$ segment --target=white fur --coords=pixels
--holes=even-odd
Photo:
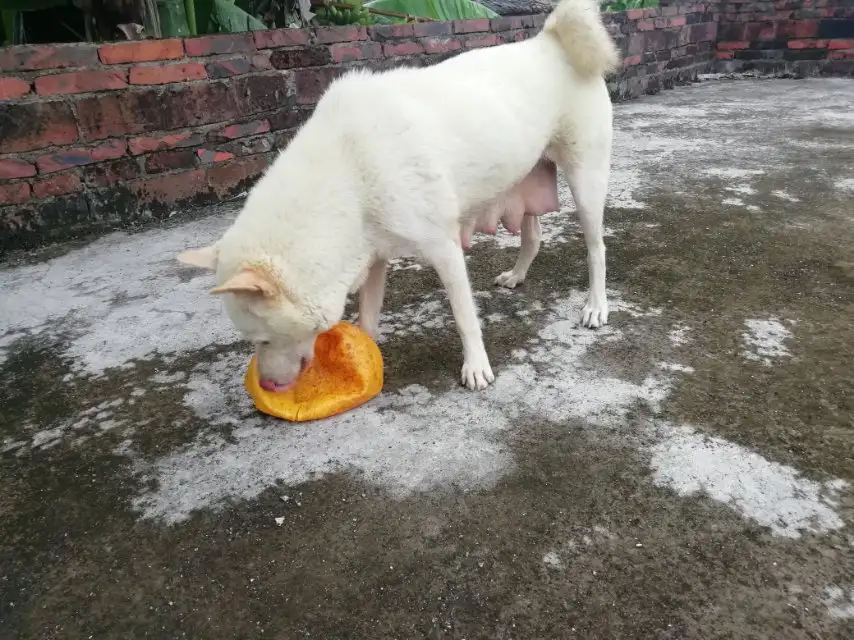
[[[356,72],[335,81],[322,98],[313,115],[253,189],[240,216],[217,244],[217,281],[220,286],[249,264],[258,266],[273,279],[282,294],[271,298],[248,293],[226,294],[229,316],[250,340],[269,342],[266,356],[259,350],[261,373],[282,384],[290,381],[298,367],[280,363],[306,351],[306,341],[341,320],[348,291],[364,282],[361,292],[361,323],[368,332],[376,334],[388,259],[416,253],[434,266],[447,291],[463,345],[462,382],[471,389],[482,389],[494,379],[483,342],[460,243],[461,224],[472,211],[481,210],[518,184],[544,156],[567,172],[586,239],[591,289],[582,322],[593,328],[608,322],[602,218],[609,171],[612,133],[612,107],[602,75],[615,64],[616,51],[601,21],[595,0],[563,0],[548,20],[542,33],[528,41],[472,51],[425,69],[402,68],[382,73]],[[512,287],[522,281],[539,248],[539,223],[527,222],[522,227],[522,252],[514,270],[499,277],[498,283]]]

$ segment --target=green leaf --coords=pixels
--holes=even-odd
[[[233,33],[249,31],[266,30],[266,24],[234,4],[234,0],[195,0],[197,26],[199,33]]]
[[[425,17],[443,21],[480,19],[487,18],[496,18],[501,17],[483,5],[467,0],[372,0],[364,4],[367,8],[399,13],[420,17]],[[373,14],[376,23],[385,22],[392,23],[405,21],[403,19]]]
[[[184,0],[158,0],[157,5],[160,20],[161,36],[165,38],[170,37],[183,36],[187,36],[191,35],[185,9]]]

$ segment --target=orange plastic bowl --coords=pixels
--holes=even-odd
[[[321,419],[342,413],[363,404],[380,393],[383,385],[383,365],[381,353],[375,342],[362,330],[348,322],[341,322],[316,338],[314,359],[300,375],[293,386],[282,392],[270,392],[261,388],[255,355],[251,360],[245,378],[245,387],[254,401],[256,408],[263,413],[290,421],[300,422]]]

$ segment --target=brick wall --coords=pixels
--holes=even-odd
[[[712,72],[718,27],[716,10],[717,0],[702,3],[668,2],[664,0],[660,8],[628,11],[606,15],[606,22],[623,55],[623,64],[618,74],[608,82],[614,100],[628,99],[670,88],[677,84],[696,81],[698,74]]]
[[[83,44],[37,45],[0,49],[0,253],[156,219],[238,194],[252,184],[307,117],[329,81],[348,69],[364,66],[380,69],[400,64],[429,65],[466,50],[529,38],[541,29],[545,16],[528,16],[449,23],[266,31],[243,34],[97,45]],[[605,15],[605,20],[621,49],[624,67],[608,82],[614,100],[632,98],[696,79],[698,73],[712,71],[716,56],[739,49],[717,49],[719,30],[735,24],[752,24],[755,11],[740,11],[744,4],[733,0],[710,0],[704,3],[662,0],[662,8]],[[783,18],[775,14],[769,22],[811,20],[821,25],[832,19],[844,27],[852,0],[835,0],[833,16],[803,17],[794,8]],[[820,25],[812,37],[794,31],[789,41],[827,38]],[[822,47],[828,58],[842,56],[838,42]],[[735,41],[754,43],[746,36]]]
[[[328,83],[346,69],[362,66],[384,68],[394,64],[427,65],[457,52],[531,37],[543,25],[543,15],[452,23],[266,31],[253,33],[98,45],[76,44],[22,46],[0,49],[0,252],[33,246],[157,218],[237,194],[249,187],[304,121]]]
[[[854,0],[784,0],[770,1],[726,0],[720,5],[719,36],[716,54],[717,70],[735,72],[754,71],[766,74],[803,76],[812,75],[831,75],[854,76]]]

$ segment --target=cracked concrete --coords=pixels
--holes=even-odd
[[[544,217],[545,244],[524,286],[512,292],[492,287],[492,278],[515,260],[517,238],[480,238],[468,261],[497,381],[479,395],[456,388],[461,353],[447,303],[432,271],[409,259],[393,265],[380,343],[388,372],[382,396],[354,412],[326,421],[293,426],[256,414],[241,385],[249,353],[230,328],[216,298],[207,295],[208,279],[173,262],[178,250],[214,239],[237,210],[225,204],[204,218],[22,257],[0,269],[0,473],[0,638],[146,637],[553,638],[846,638],[854,632],[854,365],[854,189],[854,82],[841,80],[708,82],[617,106],[613,181],[606,216],[612,325],[594,332],[576,326],[587,280],[583,241],[564,186],[565,214]]]

